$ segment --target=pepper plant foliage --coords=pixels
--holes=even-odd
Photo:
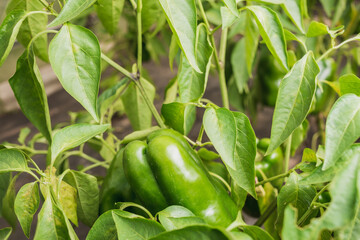
[[[18,60],[15,73],[9,82],[22,111],[39,132],[28,141],[29,129],[20,130],[18,143],[3,143],[0,147],[0,214],[11,226],[0,230],[0,239],[7,239],[19,221],[25,236],[37,239],[78,239],[74,229],[81,222],[91,227],[86,239],[360,239],[360,146],[356,142],[360,136],[360,80],[356,75],[360,65],[359,4],[352,0],[335,1],[295,0],[218,1],[212,0],[69,0],[65,1],[27,0],[10,0],[0,30],[0,64],[4,64],[16,40],[26,48]],[[66,125],[52,125],[44,85],[38,66],[38,58],[49,63],[63,87],[86,111],[71,114],[71,123]],[[156,89],[142,64],[150,58],[157,62],[168,50],[169,68],[176,70],[176,77],[168,81],[160,114],[153,104]],[[252,126],[256,123],[257,109],[265,105],[274,107],[270,139],[257,139]],[[122,139],[115,135],[111,120],[118,114],[127,115],[134,131]],[[223,106],[218,106],[204,97],[210,74],[218,77]],[[116,47],[104,50],[99,43],[107,43],[110,35],[114,43],[124,42],[130,51],[125,59]],[[301,148],[312,122],[318,122],[317,132],[312,136],[312,146]],[[71,169],[68,162],[71,155],[89,161],[89,165]],[[16,179],[23,174],[29,174],[35,179],[15,191]],[[199,108],[204,109],[201,129],[192,129]],[[105,177],[88,174],[96,167],[108,169]],[[98,158],[91,157],[84,148],[85,143],[100,153]],[[297,152],[303,159],[289,169],[289,160]],[[46,170],[38,167],[38,155],[46,155]],[[82,21],[95,16],[101,22],[94,27]],[[249,214],[258,219],[253,226],[246,223]],[[197,139],[186,138],[190,131],[199,133]],[[126,28],[126,38],[119,36],[120,28]],[[36,229],[31,228],[34,217],[37,221]],[[120,17],[126,21],[127,25],[119,25]],[[203,136],[205,132],[210,141],[205,143]],[[153,126],[153,116],[158,126]]]

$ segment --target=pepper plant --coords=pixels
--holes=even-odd
[[[218,0],[69,0],[65,1],[27,0],[10,0],[6,10],[6,16],[0,27],[0,65],[6,60],[16,40],[26,48],[18,60],[15,73],[9,82],[22,111],[39,132],[29,139],[29,129],[25,128],[19,134],[18,143],[4,143],[0,145],[1,215],[11,226],[0,230],[1,239],[8,239],[18,222],[26,236],[36,239],[78,239],[75,229],[81,222],[91,228],[86,239],[360,239],[360,147],[357,142],[360,135],[360,80],[357,76],[360,63],[359,5],[356,1],[256,0],[252,1]],[[62,86],[86,111],[71,114],[70,123],[53,126],[38,62],[49,61]],[[163,59],[168,52],[169,66],[176,74],[166,87],[160,112],[153,105],[156,89],[143,66],[143,61]],[[257,110],[265,105],[274,107],[270,139],[257,139],[253,129],[257,119]],[[127,116],[134,131],[120,140],[112,127],[112,118],[123,114]],[[204,97],[210,74],[218,80],[222,99],[221,107]],[[88,165],[70,169],[69,158],[74,156],[89,161]],[[29,174],[35,179],[15,190],[16,180],[24,174]],[[302,147],[310,128],[316,122],[311,146]],[[200,129],[193,128],[199,108],[203,110]],[[88,174],[95,168],[106,168],[106,177]],[[41,169],[38,165],[40,155],[46,155],[46,169]],[[99,152],[98,158],[88,154],[87,145]],[[290,166],[290,158],[296,153],[302,158]],[[87,21],[95,18],[102,22],[94,27]],[[126,36],[121,36],[119,26],[126,28]],[[128,50],[125,58],[122,54],[121,43]],[[189,137],[190,131],[197,133],[197,139]],[[105,47],[110,38],[112,42],[111,49]],[[35,229],[31,229],[33,218],[37,221]],[[248,214],[256,218],[251,225]],[[119,25],[120,18],[127,24]]]

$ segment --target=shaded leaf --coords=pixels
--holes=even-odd
[[[201,73],[194,70],[186,58],[182,57],[179,69],[177,80],[179,87],[179,94],[181,102],[187,103],[192,101],[196,102],[203,96],[207,84],[213,50],[209,41],[207,32],[205,24],[200,24],[197,29],[196,54],[196,62],[201,72]]]
[[[59,194],[59,201],[66,217],[73,223],[77,226],[78,226],[77,205],[77,189],[76,189],[67,183],[62,181],[60,185]]]
[[[26,18],[22,24],[19,32],[17,38],[20,43],[25,47],[27,47],[30,41],[39,33],[47,29],[48,17],[46,14],[37,14],[35,15],[31,15]],[[7,14],[13,10],[24,10],[27,12],[36,11],[40,11],[44,9],[44,5],[40,1],[28,0],[13,0],[9,2],[6,10]],[[44,61],[48,62],[48,56],[47,49],[48,43],[47,36],[48,35],[44,34],[38,37],[32,44],[33,44],[35,54],[40,57]]]
[[[39,205],[40,201],[39,190],[38,184],[35,182],[34,182],[23,185],[17,194],[14,204],[14,210],[17,217],[23,230],[25,235],[26,235],[29,239],[30,235],[31,226],[34,214],[37,212]]]
[[[32,50],[24,52],[17,62],[16,71],[13,77],[8,80],[12,89],[19,105],[20,105],[21,109],[24,114],[34,125],[43,135],[51,144],[51,123],[47,98],[40,72],[35,60]]]
[[[79,123],[81,124],[76,124],[68,126],[60,130],[54,134],[53,141],[51,147],[51,160],[53,163],[60,153],[69,149],[76,147],[94,137],[95,136],[104,132],[109,128],[110,124],[98,125],[85,124]]]
[[[231,54],[231,64],[234,76],[236,86],[239,92],[242,93],[245,91],[247,92],[248,90],[248,85],[247,85],[249,78],[249,74],[247,69],[246,54],[243,53],[246,51],[246,42],[245,38],[241,38],[236,44]]]
[[[134,131],[146,129],[151,127],[152,123],[152,114],[145,101],[140,91],[134,83],[130,83],[127,88],[124,92],[121,97],[125,108],[125,112],[129,119],[132,127]],[[142,85],[150,101],[153,101],[155,97],[155,87],[151,83],[144,79],[141,80]]]
[[[59,208],[52,200],[50,194],[48,194],[42,207],[38,215],[38,221],[34,238],[34,240],[53,239],[71,239],[69,233],[66,222],[64,214]]]
[[[199,225],[201,226],[189,226],[184,228],[171,231],[168,231],[151,238],[151,240],[155,240],[182,239],[187,239],[208,240],[228,240],[232,239],[230,235],[226,232],[214,227],[207,226],[203,226]]]
[[[118,27],[121,14],[124,6],[125,0],[98,0],[97,3],[96,8],[97,14],[101,22],[105,28],[110,34],[114,35],[118,31]]]
[[[58,25],[62,24],[73,19],[79,15],[85,10],[91,6],[92,4],[96,2],[96,0],[67,0],[61,11],[57,17],[47,26],[50,27],[54,27]]]
[[[2,205],[1,214],[4,219],[9,223],[12,228],[16,228],[17,224],[17,219],[16,215],[14,211],[15,191],[15,185],[16,181],[20,174],[18,174],[13,177],[12,177],[3,199],[2,200]]]
[[[96,104],[99,90],[101,54],[99,42],[94,34],[89,30],[83,27],[70,24],[65,24],[52,40],[49,47],[49,57],[52,68],[59,79],[64,89],[84,107],[92,116],[97,121],[99,120],[96,108]],[[66,3],[77,2],[78,1],[70,0]]]
[[[324,170],[334,165],[343,152],[351,146],[360,136],[360,98],[354,94],[347,94],[342,96],[336,101],[331,110],[328,116],[326,124],[325,135],[325,159],[323,167]]]
[[[281,189],[278,196],[277,201],[277,205],[278,221],[277,226],[281,226],[284,214],[285,208],[290,203],[298,209],[299,214],[299,218],[308,210],[312,201],[316,194],[316,190],[314,187],[307,185],[299,185],[299,177],[296,173],[292,173],[289,177],[285,185]]]
[[[11,227],[8,227],[0,229],[0,239],[5,240],[7,240],[10,236],[12,232],[12,228]]]
[[[172,31],[176,37],[178,43],[183,52],[190,64],[196,71],[200,73],[201,71],[196,61],[196,30],[197,24],[196,9],[196,5],[194,0],[185,0],[180,2],[176,0],[159,0],[160,3],[166,15],[169,24]]]
[[[19,31],[21,25],[25,19],[26,18],[26,14],[24,10],[13,10],[15,11],[10,12],[3,21],[0,27],[0,44],[1,42],[0,49],[0,66],[3,64],[10,52],[13,46]]]
[[[273,122],[271,129],[271,141],[266,154],[268,154],[275,150],[280,144],[284,142],[297,127],[305,120],[306,116],[310,109],[312,100],[315,92],[316,80],[315,82],[316,77],[319,72],[319,68],[313,56],[312,52],[309,52],[294,65],[290,72],[288,72],[281,81],[274,111]]]
[[[250,10],[255,19],[259,29],[261,35],[267,46],[269,50],[275,58],[281,65],[284,69],[288,70],[286,44],[283,27],[277,15],[274,11],[269,8],[260,6],[254,6],[247,6],[246,9]]]
[[[2,209],[3,203],[3,199],[5,196],[11,181],[12,176],[10,172],[6,172],[4,173],[0,173],[0,218],[2,215],[1,211]]]
[[[161,109],[161,113],[165,120],[165,124],[169,126],[175,130],[185,135],[187,135],[190,131],[196,119],[196,107],[192,105],[187,105],[183,103],[175,102],[171,103],[165,104],[164,103]]]
[[[72,170],[64,177],[64,181],[70,184],[74,189],[75,187],[77,194],[77,214],[80,221],[84,223],[90,227],[94,223],[98,216],[99,202],[99,192],[97,180],[94,176],[84,173]]]
[[[245,55],[247,70],[248,75],[252,78],[252,72],[253,64],[257,50],[258,46],[259,38],[259,32],[258,28],[255,23],[251,17],[250,13],[248,13],[247,16],[246,21],[245,34],[244,39],[245,37]]]
[[[300,31],[304,34],[305,32],[303,24],[302,14],[303,15],[301,7],[301,4],[302,0],[286,0],[282,6],[282,7],[286,13]]]

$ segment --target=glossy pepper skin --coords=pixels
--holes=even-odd
[[[270,155],[264,156],[262,160],[258,162],[255,163],[256,175],[259,181],[263,180],[260,170],[265,174],[267,178],[275,176],[280,174],[283,173],[283,161],[284,157],[282,149],[279,147],[273,151]],[[266,154],[265,153],[270,143],[270,139],[268,138],[263,138],[258,142],[257,147],[258,151],[262,154]],[[279,179],[279,181],[275,181],[271,183],[275,186],[275,187],[280,188],[282,184],[282,179]]]
[[[125,175],[129,182],[131,187],[139,199],[152,214],[155,214],[160,211],[166,208],[168,205],[166,201],[157,184],[155,177],[150,168],[147,158],[146,154],[147,150],[147,143],[140,141],[133,141],[127,145],[124,151],[124,163],[123,161]]]
[[[207,223],[225,227],[235,220],[237,213],[237,207],[225,190],[216,187],[207,175],[205,171],[193,160],[190,153],[183,147],[181,143],[171,136],[161,135],[152,139],[149,143],[148,158],[150,165],[162,192],[170,204],[182,205],[192,211],[195,215],[203,217]]]

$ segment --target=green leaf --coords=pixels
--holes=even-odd
[[[281,227],[282,220],[284,215],[285,207],[291,203],[295,207],[298,209],[299,215],[299,219],[308,209],[312,201],[316,194],[316,189],[309,185],[299,185],[299,177],[297,173],[292,173],[287,180],[286,184],[282,187],[279,193],[277,200],[277,205],[278,221],[277,225]]]
[[[285,12],[293,22],[296,26],[301,32],[301,33],[305,34],[302,16],[303,15],[301,7],[301,4],[302,0],[286,0],[282,6]]]
[[[351,146],[360,136],[360,98],[354,94],[347,94],[342,96],[336,101],[331,110],[328,116],[326,124],[325,135],[325,159],[323,167],[324,170],[334,165],[343,152]]]
[[[92,116],[97,121],[99,120],[96,108],[97,97],[99,89],[101,54],[99,42],[94,34],[86,28],[70,24],[65,24],[53,39],[50,44],[49,49],[49,57],[51,65],[65,90],[81,104]],[[67,3],[75,2],[70,0]]]
[[[178,43],[183,52],[191,66],[198,72],[200,73],[202,72],[199,67],[196,61],[196,29],[197,25],[196,8],[195,0],[186,0],[182,1],[172,0],[159,0],[160,3],[166,15],[169,24],[172,31],[176,37]]]
[[[1,212],[3,204],[3,200],[5,196],[11,181],[11,174],[10,172],[6,172],[4,173],[0,173],[0,217],[2,216]]]
[[[329,206],[320,220],[320,225],[324,228],[332,230],[342,228],[340,227],[345,227],[351,230],[356,222],[358,217],[360,206],[360,195],[359,197],[360,189],[359,182],[360,176],[359,172],[360,166],[360,154],[354,154],[350,160],[349,164],[338,173],[332,182],[330,186],[331,202]],[[346,239],[346,238],[341,238],[339,239]],[[353,238],[347,238],[348,240]]]
[[[26,116],[43,135],[47,139],[50,144],[51,142],[51,123],[47,98],[40,72],[36,62],[35,56],[33,54],[32,50],[24,52],[17,62],[16,71],[13,77],[9,81],[11,87],[24,115]]]
[[[126,136],[122,139],[121,144],[126,144],[132,142],[130,141],[139,140],[145,140],[148,135],[155,131],[161,129],[157,126],[153,126],[153,127],[143,130],[137,131],[135,131]]]
[[[13,177],[12,177],[3,199],[2,200],[2,205],[1,214],[4,219],[9,223],[12,228],[16,228],[17,224],[18,224],[16,215],[14,211],[15,191],[15,185],[16,181],[20,174],[18,174]]]
[[[73,19],[79,15],[96,2],[96,0],[67,0],[61,11],[57,17],[47,26],[50,27],[54,27],[58,25],[62,24]]]
[[[0,27],[0,44],[1,42],[0,49],[0,66],[3,64],[10,52],[13,46],[19,31],[20,27],[25,19],[26,15],[25,11],[21,10],[13,10],[15,11],[10,12],[3,21]]]
[[[231,26],[238,18],[236,15],[234,15],[230,9],[226,7],[220,7],[221,20],[222,24],[222,29],[225,29]]]
[[[340,94],[342,95],[346,94],[351,93],[355,94],[360,97],[360,80],[356,75],[352,74],[347,74],[345,75],[344,75],[339,78],[340,86]]]
[[[31,225],[33,218],[34,214],[37,212],[39,205],[40,201],[39,190],[38,184],[35,182],[34,182],[23,185],[17,194],[14,204],[14,210],[17,217],[23,230],[25,235],[29,238],[30,236]]]
[[[90,230],[85,240],[111,239],[112,240],[118,239],[117,236],[117,231],[113,217],[113,212],[120,213],[124,211],[118,210],[110,210],[101,215],[96,221]]]
[[[145,0],[147,1],[142,1],[143,8],[142,9],[141,15],[142,19],[142,27],[143,33],[144,33],[150,29],[155,23],[158,23],[162,21],[160,19],[165,18],[165,17],[162,11],[160,4],[158,0]],[[165,19],[164,20],[165,23]]]
[[[207,240],[228,240],[232,239],[230,235],[226,232],[220,229],[213,227],[208,226],[204,226],[198,225],[200,226],[189,226],[184,228],[171,231],[168,231],[151,238],[151,240],[166,240],[170,239],[177,240],[186,239]]]
[[[286,44],[283,27],[277,15],[274,11],[269,8],[260,6],[254,6],[245,7],[251,12],[255,19],[259,29],[261,35],[267,46],[269,50],[275,58],[281,65],[284,69],[288,70]]]
[[[359,155],[360,151],[360,144],[354,144],[351,148],[345,151],[344,153],[335,164],[329,168],[325,170],[322,169],[323,164],[314,169],[309,175],[300,180],[300,184],[318,184],[332,181],[332,180],[339,171],[345,166],[347,166],[348,162],[356,155]]]
[[[209,108],[205,112],[203,122],[206,133],[210,139],[218,153],[219,153],[231,176],[237,185],[249,192],[252,196],[256,197],[255,188],[255,166],[256,144],[256,140],[255,135],[248,118],[244,114],[237,112],[232,112],[224,108],[215,109]]]
[[[99,0],[97,1],[96,10],[97,14],[101,22],[105,28],[110,34],[114,35],[118,31],[118,27],[121,14],[124,6],[125,0]]]
[[[76,189],[67,183],[62,181],[60,185],[59,194],[59,202],[63,210],[65,215],[71,222],[77,226],[78,226],[77,205],[77,189]]]
[[[310,237],[310,233],[308,230],[300,229],[297,225],[296,223],[298,218],[296,209],[295,209],[289,205],[285,208],[284,217],[284,224],[282,230],[282,236],[284,240],[296,240],[311,239]]]
[[[179,94],[181,102],[187,103],[192,101],[196,102],[203,96],[207,84],[213,50],[209,40],[205,24],[200,24],[197,29],[196,36],[196,62],[201,72],[201,74],[193,69],[187,59],[183,57],[181,58],[180,69],[178,74],[177,81],[179,85]]]
[[[109,124],[100,125],[82,124],[75,124],[66,127],[62,129],[55,133],[53,137],[53,141],[51,147],[51,162],[54,162],[60,153],[69,149],[76,147],[94,137],[99,134],[103,133],[109,128]]]
[[[310,25],[306,34],[307,37],[315,37],[328,34],[329,30],[328,26],[327,26],[324,24],[316,21],[312,21],[310,24]]]
[[[252,74],[253,64],[258,47],[259,37],[259,31],[255,23],[251,17],[251,16],[248,12],[246,20],[245,34],[244,39],[245,37],[245,56],[246,62],[247,72],[250,77],[252,77]]]
[[[313,56],[312,52],[309,52],[295,64],[291,70],[281,81],[275,107],[271,132],[271,141],[266,154],[268,154],[275,150],[280,144],[284,142],[297,127],[305,120],[306,116],[310,109],[312,100],[315,92],[316,81],[316,77],[319,72],[319,68]]]
[[[169,48],[169,65],[172,72],[173,70],[173,63],[179,51],[179,46],[176,39],[175,35],[173,34],[171,38],[171,40]]]
[[[0,150],[0,173],[16,171],[19,172],[25,172],[29,171],[25,157],[19,150],[15,149],[4,149]]]
[[[237,8],[237,4],[236,0],[223,0],[224,3],[231,12],[231,13],[237,17],[239,17],[239,12]]]
[[[247,92],[248,90],[248,85],[247,85],[249,78],[249,74],[247,68],[248,64],[246,59],[247,55],[243,53],[246,52],[246,39],[242,37],[236,44],[231,54],[231,64],[234,76],[235,82],[237,88],[240,93]]]
[[[295,129],[292,135],[291,146],[291,155],[294,156],[294,155],[300,146],[306,139],[308,130],[309,130],[309,124],[308,120],[305,119],[303,123],[298,127]]]
[[[98,216],[99,202],[99,192],[97,180],[94,176],[84,173],[72,170],[64,177],[64,181],[65,181],[77,190],[77,214],[80,221],[84,223],[90,227],[94,223]]]
[[[190,131],[196,119],[196,107],[193,105],[189,105],[182,103],[176,102],[172,102],[174,103],[163,104],[162,108],[161,109],[161,113],[165,120],[165,124],[169,126],[175,130],[185,135],[187,135]]]
[[[50,194],[48,194],[42,207],[38,215],[38,220],[34,240],[53,239],[71,239],[69,233],[64,214],[58,206],[53,202]]]
[[[130,83],[128,87],[124,92],[121,97],[125,108],[125,112],[129,119],[132,127],[134,131],[146,129],[151,127],[152,123],[152,114],[139,90],[134,83]],[[153,101],[155,97],[155,87],[151,83],[144,79],[141,80],[142,85],[150,101]]]
[[[105,90],[99,97],[97,101],[97,108],[101,117],[104,116],[109,108],[114,102],[117,98],[120,93],[123,89],[125,85],[125,84],[129,82],[129,80],[128,78],[124,78],[113,86]]]
[[[113,219],[114,220],[118,235],[118,239],[126,239],[130,240],[145,239],[149,239],[154,236],[158,235],[160,233],[164,232],[165,230],[159,223],[155,221],[142,218],[138,216],[134,216],[126,212],[117,211],[112,213]]]
[[[18,41],[25,47],[27,47],[30,41],[39,33],[47,29],[48,17],[46,14],[37,14],[35,15],[31,15],[26,18],[22,24],[20,28],[19,32],[17,36]],[[44,9],[44,5],[40,1],[28,0],[11,0],[8,5],[6,10],[7,14],[13,10],[25,10],[26,12],[37,11],[41,11]],[[40,57],[44,61],[48,62],[48,56],[47,49],[48,43],[47,36],[48,35],[44,34],[38,37],[33,43],[34,51],[36,55]]]
[[[10,227],[5,227],[7,228],[0,229],[0,239],[5,240],[7,240],[10,236],[12,232],[12,228]]]
[[[166,230],[167,231],[171,231],[176,229],[180,229],[185,227],[193,225],[206,224],[204,220],[200,218],[195,216],[191,211],[186,208],[181,206],[173,205],[174,206],[170,206],[163,210],[158,213],[157,214],[158,217],[160,222]]]
[[[273,240],[273,239],[270,234],[261,228],[257,226],[245,225],[243,225],[242,228],[244,229],[244,233],[245,233],[253,238],[251,239],[258,240]]]

